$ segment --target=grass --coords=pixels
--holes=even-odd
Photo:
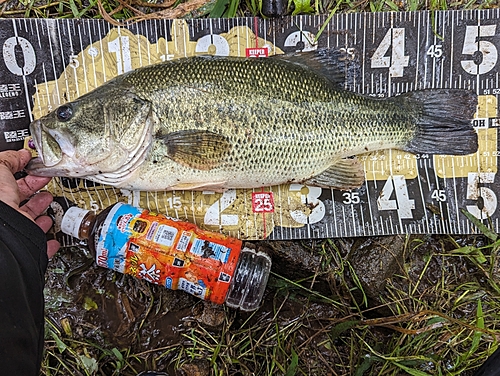
[[[170,327],[176,329],[179,338],[157,347],[141,346],[141,335],[154,336],[154,332],[146,327],[157,319],[154,312],[162,313],[156,304],[158,300],[165,299],[167,291],[155,286],[145,305],[148,309],[131,308],[139,326],[133,324],[126,330],[138,333],[123,347],[101,336],[88,339],[87,332],[107,323],[80,320],[81,328],[66,326],[49,318],[47,322],[47,348],[42,375],[80,374],[85,375],[134,375],[144,369],[184,370],[187,375],[368,375],[469,375],[497,348],[500,331],[500,293],[498,289],[498,244],[484,236],[469,237],[461,239],[449,236],[411,237],[405,244],[405,261],[400,273],[387,280],[387,285],[376,298],[368,296],[343,250],[342,240],[304,241],[304,249],[321,256],[318,271],[305,277],[291,279],[276,273],[272,273],[263,307],[252,314],[238,313],[229,309],[215,310],[223,315],[218,325],[210,325],[195,312],[208,309],[198,301]],[[130,277],[120,276],[124,285],[135,282]],[[109,280],[111,273],[97,268],[97,273],[105,273]],[[147,328],[145,332],[136,329],[141,326]]]
[[[47,0],[0,0],[0,17],[31,17],[54,18],[103,18],[111,22],[144,16],[148,18],[161,17],[200,17],[208,15],[212,17],[227,17],[261,15],[262,5],[262,0],[167,0],[163,1],[123,0],[65,0],[61,1]],[[287,4],[288,11],[292,14],[328,14],[332,15],[338,12],[369,12],[392,11],[413,11],[426,9],[433,10],[462,9],[484,9],[497,7],[497,0],[348,0],[289,0]],[[184,4],[194,4],[195,8],[187,6]],[[283,0],[271,0],[279,3]]]

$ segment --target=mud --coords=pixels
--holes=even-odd
[[[283,242],[253,242],[258,249],[268,252],[273,257],[273,268],[261,308],[253,313],[239,312],[203,301],[182,292],[174,291],[107,270],[96,266],[84,247],[63,248],[51,261],[47,275],[46,296],[47,321],[52,333],[47,333],[47,339],[52,342],[55,333],[63,341],[73,343],[74,351],[85,353],[98,360],[99,368],[95,375],[135,375],[144,370],[162,370],[171,375],[225,375],[296,374],[326,375],[347,374],[351,368],[375,367],[360,354],[353,355],[353,342],[343,335],[362,318],[383,318],[393,314],[391,305],[382,305],[388,295],[386,286],[389,280],[392,287],[407,291],[410,283],[418,282],[414,294],[424,297],[443,277],[443,272],[460,283],[485,278],[473,263],[461,257],[436,257],[464,245],[482,246],[486,243],[482,237],[451,238],[444,236],[390,237]],[[376,325],[369,332],[370,340],[379,344],[380,352],[393,334],[392,330]],[[367,314],[357,313],[352,304],[362,306],[362,298],[353,275],[359,280],[369,300],[363,308]],[[453,313],[456,318],[474,315],[475,305],[457,307]],[[117,368],[117,360],[111,354],[112,349],[131,355]],[[49,357],[48,364],[55,364],[56,360]],[[273,363],[285,365],[282,369]]]
[[[390,237],[378,237],[357,239],[354,243],[349,254],[348,259],[351,263],[354,272],[360,280],[367,295],[372,299],[376,299],[383,290],[387,280],[397,273],[402,271],[404,262],[403,256],[405,245],[405,236],[392,236]]]

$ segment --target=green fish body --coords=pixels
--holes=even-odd
[[[470,124],[477,105],[477,95],[465,90],[440,89],[417,91],[386,99],[366,97],[341,89],[334,74],[328,75],[328,56],[316,55],[310,60],[285,56],[263,59],[205,56],[181,59],[144,67],[118,77],[74,101],[61,106],[53,112],[31,124],[30,130],[40,157],[31,161],[27,170],[33,175],[79,177],[126,189],[151,191],[176,189],[221,190],[232,188],[250,188],[294,182],[343,189],[357,188],[364,182],[364,172],[358,160],[350,157],[365,152],[393,148],[416,153],[451,154],[469,154],[477,151],[477,134]]]

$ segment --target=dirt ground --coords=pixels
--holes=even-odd
[[[476,354],[492,352],[495,339],[496,322],[487,318],[495,315],[496,285],[488,282],[484,271],[496,267],[495,248],[488,248],[489,241],[481,236],[458,238],[444,236],[393,237],[281,242],[254,242],[256,246],[273,257],[273,269],[261,307],[253,313],[245,313],[204,302],[182,292],[174,291],[97,267],[86,248],[64,248],[51,262],[46,286],[47,347],[43,374],[66,374],[68,366],[75,375],[134,375],[145,370],[162,370],[171,375],[394,375],[457,374],[468,375],[485,360]],[[486,246],[483,263],[477,263],[473,251]],[[467,245],[470,254],[455,253]],[[478,301],[482,302],[482,318],[478,317]]]

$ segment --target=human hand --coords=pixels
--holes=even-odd
[[[48,192],[35,193],[47,184],[52,179],[49,177],[39,177],[30,175],[18,180],[14,179],[14,174],[20,171],[24,168],[31,158],[31,153],[25,149],[17,151],[11,150],[0,152],[0,197],[2,201],[33,221],[46,233],[52,225],[52,221],[50,217],[41,215],[47,208],[53,200],[52,195]],[[55,240],[49,240],[47,243],[47,254],[49,259],[56,253],[60,246],[59,242]],[[24,205],[20,206],[20,203],[27,199],[29,199]]]

